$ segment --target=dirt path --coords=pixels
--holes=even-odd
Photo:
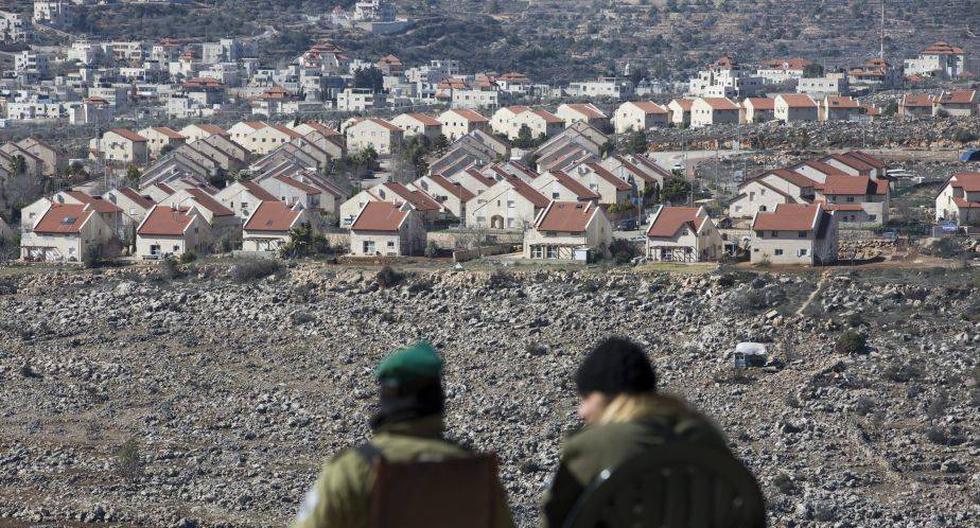
[[[824,272],[821,275],[815,288],[796,312],[795,314],[798,316],[803,314],[805,310],[817,296],[821,292],[822,288],[826,281],[828,277],[828,273]]]

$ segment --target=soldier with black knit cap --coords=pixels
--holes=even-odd
[[[604,469],[617,467],[625,461],[666,443],[679,442],[692,443],[729,452],[724,436],[707,418],[691,409],[679,399],[657,394],[655,372],[644,350],[634,342],[620,337],[611,337],[602,341],[593,348],[578,369],[575,380],[581,401],[577,412],[586,425],[582,430],[568,438],[563,447],[558,470],[543,501],[543,520],[546,527],[561,527],[584,490]]]

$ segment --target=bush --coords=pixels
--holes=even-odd
[[[404,275],[396,271],[392,267],[385,265],[387,266],[382,267],[376,276],[375,280],[378,285],[383,288],[388,288],[396,286],[404,280]]]
[[[773,480],[773,486],[783,494],[786,495],[790,495],[794,493],[796,489],[795,484],[790,476],[784,473],[779,473]]]
[[[959,128],[954,132],[953,137],[954,140],[960,143],[967,143],[975,141],[979,138],[977,134],[967,129],[963,128]]]
[[[131,438],[116,450],[115,461],[116,468],[120,476],[130,480],[136,479],[143,474],[144,466],[138,443],[135,438]]]
[[[89,246],[86,250],[83,259],[84,265],[88,268],[96,268],[102,266],[102,258],[101,249],[97,246]]]
[[[282,269],[282,264],[278,261],[270,259],[249,259],[241,262],[232,267],[231,272],[232,279],[236,282],[243,283],[261,279],[279,273]]]
[[[884,377],[888,380],[899,383],[905,383],[923,376],[923,371],[920,366],[909,363],[902,364],[894,364],[885,369],[884,373]]]
[[[172,280],[180,277],[181,273],[176,260],[172,256],[168,256],[162,260],[160,268],[160,278],[164,280]]]
[[[510,288],[515,282],[513,276],[509,273],[503,270],[495,270],[490,275],[487,283],[490,288],[495,289]]]
[[[424,256],[428,258],[436,258],[440,254],[440,250],[438,246],[434,241],[429,241],[426,246],[424,252]]]
[[[186,251],[180,256],[179,263],[185,264],[193,262],[197,259],[197,255],[191,251]]]
[[[608,249],[611,257],[615,260],[617,264],[625,264],[629,262],[640,254],[639,249],[631,241],[624,239],[616,239],[610,244]]]
[[[861,354],[866,352],[866,339],[864,335],[854,330],[847,330],[839,336],[835,344],[834,350],[839,353],[848,354]]]

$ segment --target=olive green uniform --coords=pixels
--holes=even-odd
[[[374,472],[371,462],[356,450],[350,449],[342,452],[324,466],[313,488],[307,496],[292,528],[359,528],[367,526],[371,505],[371,492],[374,480]],[[392,423],[381,427],[370,442],[388,462],[406,462],[415,460],[421,455],[430,455],[459,458],[467,455],[468,451],[442,439],[443,423],[441,416],[432,416],[414,420]],[[499,528],[513,527],[513,522],[507,504],[505,492],[498,482],[498,510],[495,516]]]
[[[725,438],[708,419],[666,398],[661,398],[663,406],[653,410],[651,414],[633,422],[611,423],[587,427],[570,437],[563,447],[558,471],[543,501],[543,526],[553,528],[562,526],[567,516],[584,490],[603,470],[617,467],[629,459],[669,442],[680,442],[713,447],[728,452]]]

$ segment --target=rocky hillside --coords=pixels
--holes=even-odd
[[[664,390],[684,396],[715,419],[763,484],[776,526],[968,526],[980,523],[978,470],[980,307],[980,275],[974,270],[878,271],[836,275],[721,273],[691,276],[648,274],[626,270],[534,273],[418,272],[385,289],[376,284],[375,272],[304,264],[258,280],[234,268],[201,265],[180,273],[151,270],[69,271],[0,269],[0,413],[0,526],[39,522],[139,526],[281,526],[288,522],[323,459],[365,436],[372,403],[371,367],[391,348],[419,338],[431,339],[448,360],[449,427],[456,440],[500,455],[504,480],[521,527],[537,524],[536,500],[556,461],[561,438],[576,425],[571,374],[588,345],[611,332],[631,336],[648,346]],[[729,352],[743,339],[768,343],[773,353],[770,366],[735,374]],[[866,347],[848,329],[868,337]]]

